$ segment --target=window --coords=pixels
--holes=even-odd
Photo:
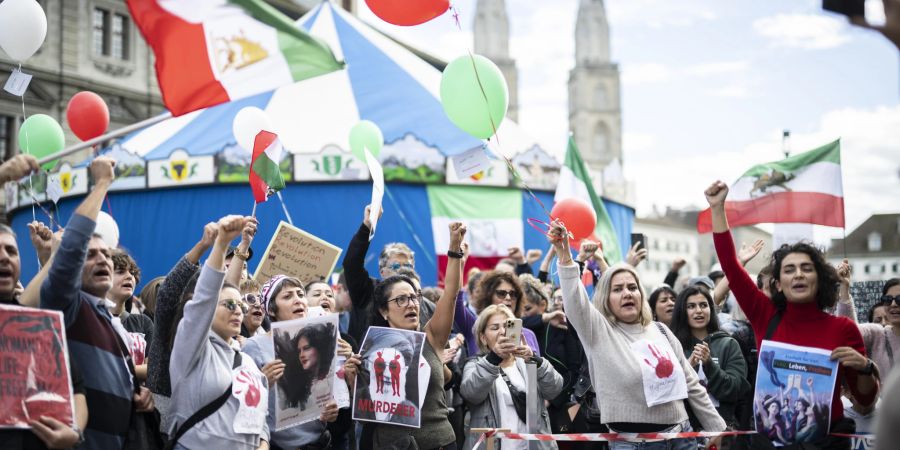
[[[871,252],[876,252],[881,251],[882,241],[880,233],[873,232],[868,235],[868,250]]]
[[[594,109],[599,110],[605,110],[609,108],[607,106],[608,102],[608,97],[606,88],[603,84],[599,84],[596,88],[594,94]]]
[[[606,124],[600,123],[595,127],[592,143],[592,147],[590,150],[589,154],[596,158],[606,154],[608,150],[608,138],[609,134]]]
[[[893,263],[892,268],[892,272],[893,274],[897,274],[898,273],[898,269],[900,269],[900,267],[898,267],[898,263]]]
[[[93,54],[101,56],[108,56],[120,60],[128,60],[130,57],[129,53],[130,35],[130,23],[127,15],[116,13],[100,8],[94,8],[93,12],[92,21],[93,36],[92,38]]]
[[[4,161],[12,157],[11,152],[14,147],[12,141],[12,127],[15,122],[14,117],[0,115],[0,157]]]
[[[867,263],[864,267],[864,272],[865,274],[869,274],[870,272],[870,265],[868,264]]]

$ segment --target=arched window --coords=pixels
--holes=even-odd
[[[609,148],[609,130],[605,123],[598,123],[595,128],[592,140],[591,151],[593,155],[600,156],[606,154]]]
[[[607,91],[605,85],[601,83],[597,85],[594,91],[593,101],[595,109],[600,110],[604,110],[608,109],[608,96]]]

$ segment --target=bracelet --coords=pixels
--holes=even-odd
[[[239,248],[235,248],[234,253],[233,251],[234,256],[241,259],[245,261],[249,260],[250,256],[250,255],[249,251],[243,251]]]
[[[462,251],[458,251],[448,250],[446,255],[450,258],[461,259],[464,257],[464,253]]]

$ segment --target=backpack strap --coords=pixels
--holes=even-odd
[[[770,320],[768,324],[765,339],[769,341],[776,330],[782,319],[782,310],[777,310],[774,316]]]
[[[177,427],[177,430],[167,444],[164,450],[172,450],[175,446],[180,438],[195,425],[210,416],[222,407],[227,401],[232,392],[233,384],[229,384],[226,390],[218,397],[204,406],[187,419],[183,424]],[[240,352],[234,350],[234,357],[232,369],[238,368],[242,362],[242,358]]]

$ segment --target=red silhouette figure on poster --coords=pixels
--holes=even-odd
[[[389,369],[391,376],[391,383],[394,396],[400,396],[400,380],[399,378],[401,369],[399,360],[401,355],[397,354],[393,360],[389,364]]]
[[[377,357],[374,362],[374,367],[376,383],[376,393],[383,393],[384,381],[384,373],[386,366],[384,359],[382,357],[382,352],[377,352]]]
[[[665,353],[661,351],[651,344],[648,344],[648,347],[658,362],[655,368],[656,376],[661,379],[666,378],[672,375],[674,371],[674,366],[671,360],[667,357]],[[644,361],[653,369],[654,365],[646,359]]]

